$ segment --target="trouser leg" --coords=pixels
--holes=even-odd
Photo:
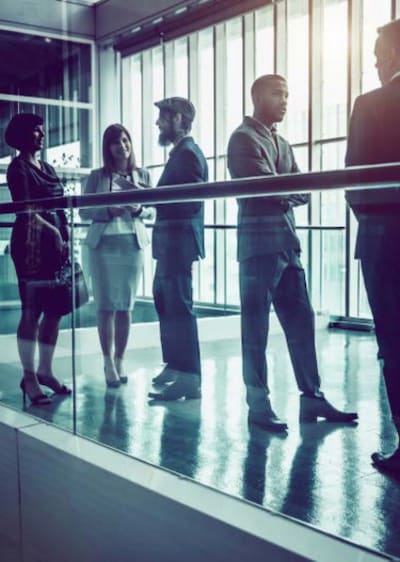
[[[291,251],[281,253],[281,259],[287,260],[273,299],[274,307],[285,334],[298,388],[304,393],[310,395],[320,395],[320,379],[318,369],[315,342],[314,312],[310,302],[307,290],[304,270],[296,251]]]
[[[153,286],[154,300],[160,323],[160,333],[163,359],[171,369],[200,375],[201,371],[197,321],[193,311],[192,281],[191,264],[184,268],[173,270],[158,261]]]
[[[393,418],[400,418],[400,266],[397,254],[374,256],[364,256],[361,261],[362,270],[369,302],[373,316],[378,344],[384,360],[383,370],[388,399]]]
[[[243,379],[246,386],[246,398],[250,409],[256,411],[265,411],[269,391],[268,386],[266,352],[269,328],[269,317],[274,279],[277,275],[277,262],[276,253],[271,255],[257,256],[240,262],[239,267],[240,296],[241,306],[241,339],[242,347]]]

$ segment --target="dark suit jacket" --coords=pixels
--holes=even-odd
[[[290,196],[246,198],[238,199],[239,212],[238,217],[238,260],[242,261],[254,256],[278,252],[290,249],[300,249],[300,242],[296,234],[294,217],[292,206],[309,203],[309,196],[300,194]],[[258,121],[250,117],[245,117],[243,123],[232,133],[228,147],[228,167],[232,178],[241,178],[257,176],[268,176],[300,172],[288,141],[276,134],[276,143],[270,130]]]
[[[177,263],[188,264],[200,257],[203,258],[205,254],[204,245],[204,202],[188,202],[186,203],[170,203],[157,205],[157,216],[154,227],[152,240],[153,252],[153,257],[158,260],[165,260]],[[197,144],[195,144],[192,137],[184,137],[171,152],[157,187],[166,187],[170,185],[195,183],[208,181],[208,167],[204,156]]]
[[[346,158],[346,166],[379,164],[400,161],[400,76],[385,86],[360,96],[356,99],[351,117]],[[400,240],[400,190],[396,187],[384,191],[380,190],[354,190],[346,192],[346,199],[353,210],[359,222],[359,226],[356,244],[356,257],[361,258],[365,255],[372,252],[379,252],[385,249],[398,247]]]

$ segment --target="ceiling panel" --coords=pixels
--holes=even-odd
[[[113,36],[119,32],[127,30],[150,20],[161,16],[174,10],[178,10],[188,5],[198,3],[193,0],[144,0],[136,1],[124,0],[103,0],[95,6],[96,18],[96,35],[97,39],[102,39]]]

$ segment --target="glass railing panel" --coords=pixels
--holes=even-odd
[[[66,295],[60,287],[59,271],[61,262],[72,260],[72,246],[66,243],[63,249],[59,248],[46,219],[51,220],[62,211],[41,209],[37,207],[34,211],[4,214],[0,214],[0,238],[1,242],[0,267],[0,303],[2,311],[0,325],[0,346],[2,351],[0,387],[1,403],[49,422],[69,431],[73,431],[73,372],[71,330],[72,303],[65,302]]]
[[[206,258],[194,263],[192,280],[195,312],[198,318],[201,348],[212,349],[206,361],[207,370],[214,373],[220,370],[225,373],[234,368],[237,385],[236,392],[243,399],[244,389],[240,389],[241,377],[239,274],[236,246],[237,231],[234,225],[217,225],[207,224],[205,230]],[[143,268],[139,280],[134,308],[130,316],[131,325],[124,366],[129,373],[128,385],[119,385],[118,391],[127,394],[138,388],[131,400],[139,400],[134,409],[150,423],[152,408],[147,407],[147,393],[153,391],[151,380],[162,370],[163,362],[157,313],[153,301],[153,281],[156,263],[151,255],[151,243],[144,251]],[[315,309],[324,312],[326,319],[331,314],[342,314],[344,298],[343,275],[344,260],[343,256],[344,240],[344,230],[309,229],[303,225],[298,232],[303,249],[302,260],[307,279],[311,273],[313,284],[316,288],[312,298]],[[92,220],[81,218],[75,224],[75,245],[79,244],[79,254],[89,289],[91,301],[80,310],[77,325],[77,348],[82,350],[82,356],[76,359],[77,371],[82,370],[91,380],[90,387],[99,389],[105,396],[114,389],[107,386],[104,374],[104,363],[98,333],[96,303],[93,294],[93,275],[90,264],[90,249],[84,241]],[[79,403],[77,431],[96,437],[91,420],[79,419]],[[217,382],[204,378],[205,392],[209,394],[210,401],[214,400],[216,393],[214,386]],[[217,356],[221,341],[228,340],[229,357]],[[274,356],[270,359],[290,371],[289,360]],[[151,221],[146,227],[151,242],[152,226]],[[329,258],[328,263],[320,267],[322,258]],[[278,323],[272,310],[274,330]],[[312,253],[312,269],[309,260],[310,246]],[[100,214],[106,207],[96,207]],[[93,412],[103,408],[93,405]],[[82,399],[85,403],[88,398],[81,393]],[[224,199],[219,199],[218,205],[224,204]],[[129,444],[127,452],[134,446]],[[90,344],[84,343],[87,337]]]
[[[195,379],[196,393],[190,384],[174,396],[171,388],[184,377],[199,376],[188,369],[174,367],[162,385],[152,381],[171,362],[166,353],[165,340],[177,350],[177,358],[191,357],[189,332],[176,301],[171,309],[167,333],[160,334],[160,321],[172,289],[165,281],[163,299],[154,302],[153,291],[160,291],[160,278],[154,285],[157,263],[152,256],[153,221],[144,221],[149,243],[144,249],[135,280],[135,305],[103,305],[97,287],[110,279],[116,281],[110,293],[113,298],[119,295],[118,284],[124,276],[133,287],[132,266],[138,257],[137,232],[109,229],[110,204],[78,209],[68,215],[71,229],[70,259],[81,265],[89,291],[88,302],[63,318],[54,361],[58,376],[65,385],[75,383],[73,397],[54,397],[49,407],[35,408],[32,413],[80,435],[264,507],[298,518],[320,529],[373,548],[393,550],[390,542],[396,531],[390,520],[395,510],[389,507],[384,515],[388,528],[385,539],[375,525],[374,506],[388,504],[387,495],[398,493],[392,484],[371,483],[370,453],[381,448],[382,443],[390,449],[396,445],[378,360],[376,339],[372,332],[337,329],[339,318],[346,314],[347,250],[345,225],[300,224],[297,231],[303,252],[292,268],[298,276],[302,264],[312,307],[316,312],[314,329],[308,307],[299,312],[294,305],[300,286],[291,284],[286,296],[277,292],[267,317],[268,290],[266,273],[259,263],[253,271],[236,262],[237,227],[232,219],[235,200],[219,197],[216,203],[208,201],[208,219],[212,218],[211,208],[222,222],[205,223],[206,258],[194,263],[192,271],[193,306],[198,332],[201,380]],[[312,380],[324,392],[327,399],[342,412],[358,412],[359,424],[307,420],[307,409],[298,395]],[[266,406],[266,388],[262,373],[264,356],[267,364],[269,396],[275,414],[289,425],[287,434],[247,418],[255,403],[249,387],[257,388]],[[2,402],[17,408],[18,379],[2,378]],[[16,324],[6,336],[11,354],[5,373],[21,369],[16,346]],[[247,308],[241,307],[239,285],[247,283]],[[257,365],[257,385],[249,384],[248,370]],[[120,246],[110,239],[122,235],[130,239],[129,246]],[[123,367],[115,361],[117,339]],[[92,235],[100,225],[101,234],[94,245]],[[269,319],[268,343],[262,333]],[[10,226],[4,225],[4,240],[10,235]],[[350,255],[351,267],[359,268]],[[102,238],[106,250],[99,252]],[[314,338],[317,362],[313,359]],[[364,528],[372,529],[367,538]],[[120,342],[127,338],[126,349]],[[223,211],[230,208],[229,218]]]
[[[175,383],[156,387],[152,381],[165,365],[160,338],[159,320],[153,301],[153,277],[156,266],[148,246],[144,251],[147,261],[131,318],[130,335],[125,355],[125,366],[129,381],[114,388],[106,385],[103,368],[104,364],[93,313],[89,314],[85,329],[77,328],[77,339],[82,341],[82,355],[77,362],[77,389],[77,433],[241,498],[305,521],[323,530],[374,548],[379,544],[379,533],[364,537],[362,529],[374,522],[367,514],[377,502],[384,501],[381,487],[372,488],[366,476],[369,470],[369,455],[382,439],[393,442],[394,438],[389,421],[376,354],[377,348],[374,334],[367,332],[350,332],[330,328],[330,320],[345,313],[346,285],[346,232],[343,225],[332,223],[326,226],[301,224],[298,233],[302,248],[301,259],[309,289],[311,303],[316,312],[314,337],[321,388],[334,406],[345,412],[358,411],[361,423],[299,423],[300,408],[299,391],[287,342],[280,320],[284,321],[281,308],[274,302],[269,317],[270,326],[266,356],[271,403],[277,415],[289,424],[288,434],[278,434],[254,423],[248,424],[248,406],[243,375],[244,368],[239,291],[240,270],[236,258],[237,231],[235,225],[208,224],[205,230],[206,258],[193,265],[194,310],[197,318],[201,364],[201,399],[159,400],[148,393],[161,393]],[[304,340],[307,324],[305,318],[299,325],[300,350],[292,350],[296,343],[290,342],[292,356],[306,352],[311,343]],[[186,335],[175,328],[173,334],[181,353],[185,353]],[[91,273],[87,266],[87,248],[82,251],[82,263],[91,285]],[[88,225],[82,223],[76,236],[82,240]],[[250,320],[256,327],[258,310],[255,304]],[[226,201],[219,199],[217,205],[219,216]],[[87,306],[88,311],[95,303],[91,300]],[[151,235],[152,225],[148,224],[147,229]]]

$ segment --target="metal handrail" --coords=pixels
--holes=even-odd
[[[36,209],[70,209],[109,205],[123,205],[135,203],[152,205],[166,203],[174,203],[231,197],[240,198],[246,197],[275,196],[305,192],[344,189],[363,189],[396,187],[400,186],[400,164],[379,164],[381,165],[354,167],[327,171],[244,178],[223,181],[177,185],[158,188],[130,190],[119,192],[112,192],[104,194],[76,195],[11,203],[4,203],[0,205],[0,214],[22,212],[32,208],[33,202]]]
[[[335,231],[340,231],[345,230],[346,227],[343,225],[296,225],[296,230],[303,230],[320,231],[324,230]],[[204,229],[223,230],[236,230],[238,225],[232,224],[221,224],[204,224]],[[93,223],[89,222],[81,221],[83,222],[74,222],[73,225],[76,228],[88,228]],[[14,226],[14,221],[0,221],[0,228],[10,228]],[[153,223],[146,223],[146,227],[151,228],[153,227]]]

